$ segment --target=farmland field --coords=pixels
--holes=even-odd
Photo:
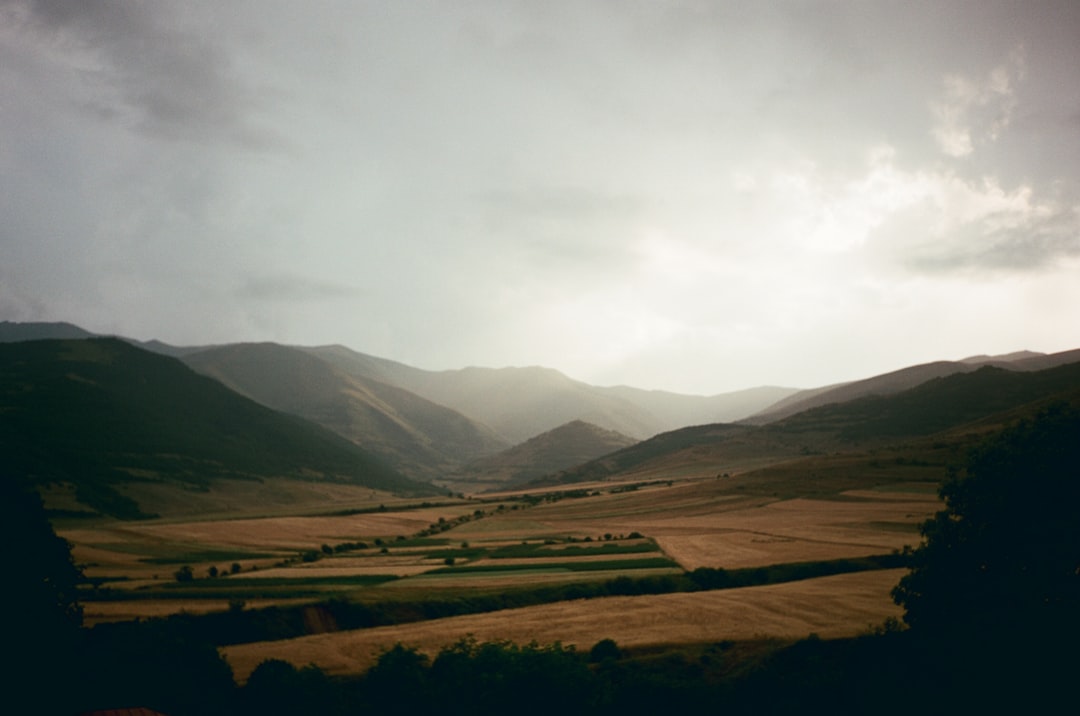
[[[712,476],[630,483],[602,483],[569,490],[445,499],[439,504],[395,505],[393,509],[340,509],[330,503],[320,512],[308,505],[302,514],[118,522],[62,528],[86,574],[102,588],[83,600],[87,623],[276,606],[312,604],[333,598],[361,604],[408,603],[600,583],[617,578],[658,578],[704,568],[731,570],[887,555],[919,540],[917,525],[940,507],[933,483],[923,471],[895,470],[887,474],[853,475],[845,464],[843,476],[798,489],[804,476],[797,465],[758,477],[753,473],[728,479]],[[463,637],[566,643],[585,648],[605,637],[635,647],[760,638],[800,638],[812,633],[825,637],[856,634],[900,612],[888,595],[902,571],[880,569],[736,589],[559,600],[530,606],[349,631],[335,631],[331,619],[313,619],[329,632],[292,639],[227,646],[223,651],[241,679],[264,658],[280,658],[302,665],[311,662],[335,674],[364,670],[380,652],[400,641],[432,652]],[[179,583],[174,575],[185,564],[194,578]]]
[[[607,598],[567,602],[396,626],[313,635],[297,639],[226,647],[224,652],[238,679],[244,680],[262,660],[277,658],[301,665],[314,664],[331,674],[359,673],[371,667],[378,655],[400,641],[430,654],[469,635],[481,641],[505,639],[519,643],[561,643],[586,650],[601,639],[612,638],[625,648],[767,638],[802,638],[814,632],[823,638],[852,636],[902,612],[887,596],[904,570],[880,570],[750,588],[692,593]]]

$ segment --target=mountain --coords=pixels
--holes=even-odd
[[[780,420],[759,426],[746,423],[696,426],[665,433],[533,484],[568,484],[612,478],[617,475],[672,474],[689,471],[699,475],[719,472],[727,465],[756,465],[813,454],[863,451],[948,434],[954,439],[968,432],[984,432],[1029,415],[1046,404],[1060,399],[1080,406],[1080,361],[1041,370],[1021,371],[989,365],[928,380],[912,388],[889,395],[871,395],[812,408]]]
[[[443,371],[428,371],[354,352],[341,346],[323,346],[306,350],[329,361],[349,375],[374,379],[397,386],[452,409],[488,426],[507,442],[516,444],[571,421],[580,420],[639,439],[684,425],[739,419],[765,407],[796,390],[784,388],[759,388],[708,397],[685,395],[623,387],[598,387],[574,380],[555,370],[541,367],[469,368]]]
[[[492,369],[475,367],[444,371],[426,371],[376,359],[336,346],[312,349],[317,355],[324,356],[350,375],[384,380],[436,403],[449,407],[489,427],[508,444],[516,444],[573,420],[582,420],[635,437],[653,434],[657,429],[656,421],[644,410],[626,400],[596,392],[591,386],[571,379],[555,370],[538,367]]]
[[[235,393],[214,380],[198,374],[178,360],[142,350],[119,339],[99,339],[30,341],[0,345],[0,445],[8,471],[39,484],[74,484],[78,501],[100,513],[128,517],[144,516],[138,505],[125,495],[123,487],[135,483],[156,483],[186,490],[205,490],[223,480],[259,481],[268,478],[336,482],[399,492],[433,493],[432,487],[407,479],[363,449],[324,428],[294,416],[277,412]]]
[[[1037,402],[1055,398],[1072,401],[1080,396],[1080,361],[1036,371],[1017,371],[986,364],[969,372],[960,372],[926,381],[908,390],[886,396],[872,395],[843,403],[831,404],[800,413],[767,427],[793,434],[826,434],[843,443],[857,443],[925,436],[953,429]]]
[[[182,347],[170,345],[157,340],[143,342],[120,336],[107,336],[90,332],[78,326],[64,322],[18,322],[0,321],[0,343],[8,343],[50,339],[69,340],[90,338],[113,337],[152,352],[175,357],[203,350],[210,346],[200,346]]]
[[[472,490],[497,487],[509,487],[586,462],[636,443],[634,439],[583,421],[574,420],[497,454],[472,462],[450,478],[456,488],[466,485]]]
[[[427,371],[390,360],[358,353],[342,346],[298,347],[276,346],[277,358],[269,355],[271,344],[236,344],[183,348],[156,341],[140,342],[124,338],[131,344],[161,354],[181,358],[197,369],[265,405],[316,421],[382,456],[411,476],[427,479],[483,455],[488,455],[577,419],[639,439],[686,425],[736,420],[753,413],[796,391],[791,388],[764,387],[711,396],[686,395],[625,387],[598,387],[571,379],[556,370],[538,367],[492,369],[475,367],[444,371]],[[73,329],[82,337],[93,335],[69,324],[5,324],[8,340],[66,336]],[[285,350],[303,351],[329,365],[283,357]],[[299,375],[300,370],[312,372],[307,378]]]
[[[301,349],[269,343],[227,345],[183,356],[182,360],[198,372],[216,379],[233,390],[271,408],[296,415],[328,428],[379,456],[405,474],[416,479],[429,480],[440,477],[466,462],[507,447],[492,431],[456,412],[397,387],[355,374],[349,375],[317,355]]]
[[[809,409],[835,403],[842,403],[863,397],[891,395],[917,386],[927,381],[959,373],[971,372],[986,366],[994,366],[1012,371],[1027,371],[1038,370],[1080,361],[1080,349],[1047,355],[1025,351],[999,356],[977,356],[958,361],[940,361],[908,367],[862,380],[797,392],[752,415],[743,422],[754,424],[763,424],[773,422]]]
[[[60,322],[29,322],[25,323],[4,321],[0,321],[0,343],[8,343],[34,340],[55,339],[77,339],[93,337],[93,334],[73,324]]]
[[[644,409],[655,419],[659,431],[668,431],[685,426],[737,421],[781,400],[797,392],[794,388],[764,386],[709,396],[686,395],[655,390],[645,390],[624,386],[596,388],[599,392],[628,401]]]

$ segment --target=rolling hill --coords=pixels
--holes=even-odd
[[[182,360],[198,372],[216,379],[235,391],[271,408],[296,415],[328,428],[377,455],[413,479],[430,480],[441,476],[466,462],[507,447],[492,431],[456,412],[400,388],[358,375],[348,375],[324,359],[301,349],[269,343],[226,345],[183,356]]]
[[[985,364],[972,371],[935,378],[889,396],[873,395],[813,408],[766,425],[724,424],[690,427],[663,434],[539,481],[535,485],[568,484],[613,478],[623,474],[672,473],[690,469],[700,475],[713,473],[727,465],[753,465],[816,454],[867,451],[940,436],[959,443],[965,434],[987,432],[1034,413],[1040,407],[1057,400],[1080,404],[1080,361],[1041,370],[1018,371]]]
[[[369,378],[400,387],[434,402],[451,408],[489,427],[508,443],[516,444],[575,420],[580,420],[639,439],[686,425],[736,420],[751,414],[794,392],[791,388],[764,387],[713,396],[696,396],[624,387],[598,387],[574,380],[555,370],[541,367],[469,368],[443,371],[427,371],[355,352],[341,346],[323,346],[305,349],[327,360],[351,376]]]
[[[300,350],[328,364],[339,374],[331,380],[340,387],[327,391],[326,367],[296,358],[271,358],[252,346],[268,347],[273,344],[235,344],[187,347],[124,338],[129,343],[160,354],[177,357],[262,403],[309,418],[388,458],[413,475],[424,476],[518,443],[577,419],[639,439],[688,425],[735,421],[748,416],[796,392],[795,388],[759,387],[711,396],[689,395],[623,386],[601,387],[574,380],[557,371],[544,367],[468,368],[433,372],[357,352],[340,345],[311,347],[277,346],[279,350]],[[71,324],[50,323],[32,324],[0,323],[0,342],[46,338],[88,337],[92,334]],[[272,372],[274,367],[291,363],[294,369],[314,370],[314,378]],[[431,409],[433,403],[467,418],[465,422]],[[444,437],[432,421],[450,420],[450,435]],[[260,376],[270,379],[269,384],[259,385]],[[316,391],[311,397],[302,395],[307,388]],[[273,384],[287,382],[289,391]]]
[[[74,485],[79,502],[100,513],[126,517],[143,516],[138,506],[118,488],[133,482],[164,483],[185,490],[205,490],[216,481],[274,478],[345,483],[399,492],[433,493],[433,487],[409,480],[366,451],[326,429],[296,417],[280,413],[234,393],[216,381],[194,372],[180,361],[143,350],[116,339],[30,341],[0,345],[0,443],[7,471],[40,485],[63,483]]]
[[[464,487],[470,491],[514,486],[554,472],[575,466],[634,444],[635,440],[624,435],[581,421],[572,421],[499,453],[470,463],[449,478],[457,490]]]
[[[910,389],[931,380],[959,373],[971,372],[986,366],[992,366],[1012,371],[1035,371],[1080,361],[1080,349],[1051,354],[1042,354],[1025,351],[999,356],[974,356],[958,361],[938,361],[909,367],[861,380],[797,392],[752,415],[743,421],[752,424],[763,424],[777,421],[809,409],[835,403],[842,403],[869,396],[886,396]]]
[[[94,337],[92,333],[72,324],[63,322],[29,322],[25,323],[5,321],[0,321],[0,343],[50,339],[78,339]]]

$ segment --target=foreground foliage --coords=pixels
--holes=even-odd
[[[905,622],[923,633],[954,634],[963,639],[1047,639],[1053,634],[1077,634],[1080,623],[1080,520],[1075,512],[1080,501],[1080,410],[1061,403],[1040,412],[1033,420],[1020,422],[973,451],[964,470],[954,472],[939,491],[947,506],[923,526],[924,543],[913,555],[913,569],[894,590],[895,601],[906,608]]]

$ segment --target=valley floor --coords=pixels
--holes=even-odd
[[[765,638],[800,639],[813,633],[823,638],[854,636],[902,614],[888,594],[905,570],[894,569],[846,574],[775,585],[717,591],[580,600],[388,627],[319,634],[290,640],[231,646],[222,650],[240,682],[265,659],[282,659],[298,665],[313,664],[331,674],[358,674],[370,667],[380,654],[400,642],[433,656],[440,648],[470,636],[482,641],[507,640],[522,644],[559,642],[586,651],[599,640],[610,638],[625,647],[664,646]]]

